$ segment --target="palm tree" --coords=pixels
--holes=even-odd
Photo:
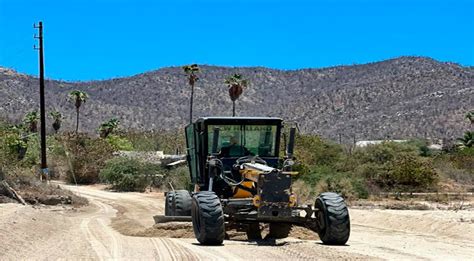
[[[465,118],[469,120],[471,124],[474,124],[474,110],[472,111],[471,111],[467,113],[466,112]]]
[[[63,118],[62,114],[58,111],[54,111],[50,112],[50,115],[54,122],[53,122],[52,126],[56,133],[58,133],[59,129],[60,129],[62,120]]]
[[[225,82],[228,86],[229,95],[233,103],[232,116],[235,116],[235,101],[239,98],[242,93],[244,88],[248,87],[249,83],[249,81],[248,80],[243,78],[242,75],[238,74],[233,74],[235,75],[231,76],[225,80]]]
[[[27,113],[24,118],[24,123],[28,125],[28,130],[31,132],[37,132],[37,128],[39,117],[38,113],[37,111],[34,111]]]
[[[69,93],[69,100],[72,102],[74,102],[76,109],[76,128],[75,132],[76,134],[78,133],[79,123],[79,110],[82,104],[85,103],[88,98],[88,94],[86,92],[78,90],[74,90]]]
[[[465,132],[463,137],[457,139],[461,144],[462,146],[470,148],[474,145],[474,132],[470,131],[466,131],[468,132]]]
[[[101,138],[106,138],[113,132],[117,129],[120,122],[118,119],[114,118],[111,119],[101,124],[99,128],[99,134]]]
[[[182,67],[184,71],[188,78],[188,82],[191,87],[190,107],[190,114],[189,119],[190,123],[192,123],[193,103],[194,90],[194,86],[197,80],[199,79],[196,74],[197,73],[201,70],[200,69],[197,64],[193,64],[191,65],[187,65]]]

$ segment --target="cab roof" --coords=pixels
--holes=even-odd
[[[195,123],[214,124],[281,124],[283,120],[281,118],[273,117],[221,117],[214,116],[210,117],[201,117],[195,121]]]
[[[241,119],[246,120],[244,119],[257,120],[262,120],[266,119],[275,120],[282,120],[281,118],[275,117],[240,117],[222,116],[223,117],[217,116],[208,116],[204,117],[200,117],[198,120],[217,119]]]

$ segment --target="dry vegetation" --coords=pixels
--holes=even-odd
[[[301,173],[295,182],[295,188],[301,201],[311,201],[315,194],[325,191],[337,191],[350,200],[379,197],[388,192],[474,192],[473,173],[474,152],[472,148],[457,149],[445,152],[426,151],[426,142],[418,140],[400,144],[388,142],[378,145],[348,150],[343,146],[313,135],[298,135],[296,149],[297,164],[295,168]],[[184,138],[179,132],[157,133],[127,133],[123,131],[115,135],[115,139],[104,139],[87,135],[58,134],[47,138],[51,172],[55,178],[64,179],[71,183],[86,184],[95,183],[100,181],[110,184],[111,188],[122,191],[143,191],[149,186],[169,189],[170,184],[176,189],[191,188],[187,166],[172,169],[167,169],[156,163],[151,163],[133,159],[114,157],[113,152],[121,148],[116,144],[117,138],[133,150],[153,150],[159,148],[164,149],[167,154],[184,149]],[[37,143],[29,140],[26,156],[20,161],[17,157],[18,152],[10,148],[3,137],[1,154],[4,166],[2,170],[7,180],[18,180],[15,184],[31,203],[42,202],[44,197],[34,195],[35,191],[20,185],[26,182],[16,176],[30,177],[26,185],[33,186],[32,180],[37,172],[39,155]],[[53,188],[45,186],[41,194],[62,194]],[[15,131],[4,125],[3,129],[4,135]]]

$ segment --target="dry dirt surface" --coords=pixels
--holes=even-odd
[[[69,207],[35,207],[16,204],[0,204],[0,260],[49,260],[64,259],[73,260],[82,259],[91,260],[265,260],[309,260],[313,259],[324,260],[388,259],[397,260],[403,259],[472,260],[474,256],[474,211],[461,210],[457,211],[350,209],[352,227],[351,236],[346,246],[323,246],[314,233],[300,229],[295,229],[289,238],[272,242],[247,242],[245,237],[236,233],[231,234],[231,239],[225,241],[223,246],[199,246],[193,236],[191,224],[177,223],[155,225],[152,216],[163,213],[163,193],[118,193],[106,191],[100,186],[62,186],[88,199],[90,205],[77,209]]]

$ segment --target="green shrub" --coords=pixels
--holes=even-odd
[[[356,165],[353,171],[354,174],[366,180],[367,182],[372,183],[377,183],[377,181],[382,178],[381,177],[385,176],[389,169],[388,164],[389,163],[380,164],[369,162],[365,162],[367,163],[363,163]]]
[[[26,166],[30,166],[39,165],[40,163],[41,152],[40,137],[39,135],[35,133],[36,134],[30,134],[29,139],[28,137],[27,150],[25,156],[22,163]]]
[[[354,199],[359,197],[355,194],[355,193],[351,180],[345,177],[336,177],[332,176],[334,177],[327,177],[318,182],[316,186],[316,191],[319,193],[325,192],[329,191],[338,193],[342,195],[345,199]]]
[[[308,173],[304,174],[301,178],[308,186],[312,187],[311,191],[317,194],[324,192],[330,191],[338,193],[349,199],[362,198],[368,198],[368,191],[363,180],[363,179],[357,177],[350,173],[346,173],[338,172],[334,169],[328,166],[317,166],[312,168]]]
[[[428,189],[433,187],[439,181],[439,176],[431,165],[431,164],[428,160],[408,154],[398,154],[394,160],[391,164],[391,167],[386,178],[382,181],[390,187],[396,187],[419,188]]]
[[[343,151],[342,147],[336,144],[323,140],[319,136],[311,135],[299,135],[296,138],[295,151],[295,155],[298,161],[305,165],[311,166],[318,165],[334,165],[341,159]]]
[[[117,135],[109,134],[106,139],[108,143],[112,146],[114,150],[119,151],[119,150],[124,151],[132,151],[133,149],[133,145],[127,138],[121,137]]]
[[[161,172],[160,166],[156,164],[146,163],[141,162],[135,159],[123,158],[115,158],[108,161],[100,173],[100,179],[105,182],[111,184],[114,189],[121,191],[144,191],[145,189],[150,183],[151,178]]]
[[[439,176],[431,165],[431,159],[420,156],[420,152],[418,147],[412,144],[387,142],[382,144],[369,146],[366,148],[358,149],[354,155],[358,162],[352,172],[359,177],[364,179],[368,184],[378,186],[379,188],[391,190],[394,189],[414,189],[423,190],[433,188],[437,183]]]
[[[24,158],[28,147],[27,142],[23,139],[21,137],[19,133],[15,132],[5,132],[5,137],[2,143],[4,143],[8,150],[7,154],[21,160]]]
[[[327,177],[337,175],[337,173],[335,170],[328,166],[316,166],[309,169],[308,173],[301,174],[301,179],[305,181],[308,184],[313,186],[315,185],[321,180]]]

